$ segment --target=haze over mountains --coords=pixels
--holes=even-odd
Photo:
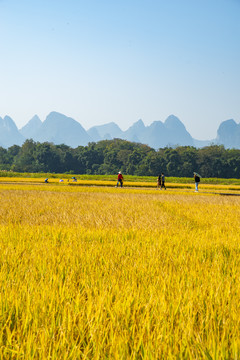
[[[146,144],[155,149],[166,147],[185,146],[190,146],[201,147],[213,144],[221,144],[228,148],[240,148],[240,124],[237,124],[233,119],[227,120],[221,123],[217,131],[217,135],[216,139],[208,140],[197,140],[193,138],[186,129],[183,123],[175,115],[170,115],[164,122],[160,121],[155,121],[150,125],[146,127],[141,119],[136,122],[125,131],[122,131],[116,123],[112,122],[102,125],[92,127],[87,131],[83,128],[79,122],[58,112],[51,112],[42,123],[37,114],[23,127],[19,131],[13,119],[7,116],[0,118],[0,146],[7,148],[13,145],[22,145],[26,139],[32,139],[39,142],[51,142],[55,144],[65,144],[74,148],[81,145],[85,146],[90,142],[96,142],[102,140],[117,138],[125,139],[131,141]]]
[[[51,112],[46,118],[43,124],[36,114],[20,131],[21,135],[28,139],[33,139],[34,141],[45,142],[51,142],[55,144],[65,144],[70,146],[74,148],[80,145],[86,145],[92,140],[80,123],[73,119],[62,114],[54,112]]]

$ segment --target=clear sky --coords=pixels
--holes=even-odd
[[[147,126],[156,120],[164,121],[168,115],[173,114],[179,117],[194,138],[203,140],[215,138],[218,127],[222,121],[232,118],[238,123],[240,122],[240,0],[33,0],[0,0],[0,116],[10,115],[20,129],[37,113],[43,122],[50,111],[58,111],[79,121],[85,129],[113,121],[124,130],[141,118]]]

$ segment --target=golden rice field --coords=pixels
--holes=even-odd
[[[240,359],[240,197],[220,195],[208,190],[195,194],[193,189],[170,189],[165,191],[143,188],[117,189],[113,187],[61,186],[55,183],[35,185],[30,183],[1,183],[0,191],[0,359],[154,359]]]

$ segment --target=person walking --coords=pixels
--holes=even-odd
[[[119,171],[117,180],[117,184],[116,186],[117,188],[120,182],[120,186],[122,189],[123,185],[123,176],[121,172],[122,171]]]
[[[198,187],[200,180],[200,175],[198,173],[194,172],[193,175],[194,173],[195,188],[195,192],[198,192]]]
[[[161,180],[161,176],[159,173],[157,180],[157,189],[161,188],[161,182],[162,184]]]
[[[166,191],[165,180],[165,176],[163,172],[161,175],[161,190],[163,187]]]

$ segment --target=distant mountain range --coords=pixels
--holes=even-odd
[[[194,139],[189,133],[182,122],[176,116],[170,115],[164,122],[158,121],[154,121],[150,126],[145,126],[142,120],[137,120],[127,131],[122,131],[116,123],[112,122],[102,125],[92,127],[87,131],[83,128],[79,122],[58,112],[51,112],[42,123],[37,114],[23,127],[19,130],[13,120],[9,116],[5,116],[2,120],[0,116],[0,146],[7,148],[13,145],[22,145],[26,139],[32,139],[39,142],[51,142],[55,144],[65,144],[74,148],[81,145],[85,146],[90,142],[96,142],[102,140],[117,138],[125,139],[133,142],[137,142],[145,144],[155,149],[166,147],[187,146],[203,147],[213,144],[223,145],[227,148],[240,148],[240,124],[237,124],[233,119],[227,120],[221,123],[217,131],[217,135],[216,139],[202,141]]]

